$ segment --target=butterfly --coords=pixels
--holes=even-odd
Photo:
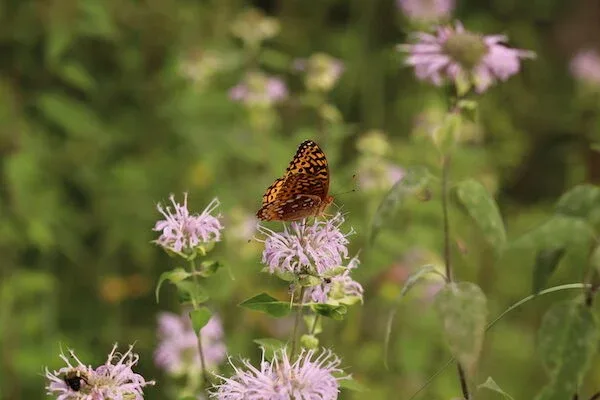
[[[322,214],[327,207],[333,200],[333,196],[328,195],[329,185],[329,171],[326,156],[319,146],[313,140],[307,140],[300,144],[296,153],[289,165],[283,178],[279,178],[266,190],[262,200],[262,206],[256,214],[259,219],[269,221],[277,220],[284,221],[294,221],[310,216],[317,216]]]

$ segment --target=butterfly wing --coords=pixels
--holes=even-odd
[[[289,165],[283,178],[279,178],[268,188],[263,196],[261,209],[256,214],[259,219],[268,221],[273,220],[292,221],[320,213],[331,202],[332,197],[328,196],[329,184],[329,173],[327,160],[325,155],[319,146],[310,139],[300,144],[295,155]]]
[[[272,202],[276,199],[279,192],[284,183],[285,179],[281,178],[279,178],[275,180],[275,181],[265,192],[263,196],[262,203],[263,206],[268,203]]]
[[[300,219],[315,214],[326,195],[325,189],[323,181],[311,175],[303,174],[296,174],[288,177],[279,186],[275,197],[272,201],[264,202],[261,208],[257,213],[258,218],[264,220],[279,220],[290,221]]]
[[[286,179],[297,174],[304,174],[312,176],[322,181],[324,189],[324,195],[327,195],[329,188],[329,174],[328,163],[325,155],[321,148],[313,140],[307,140],[300,144],[295,155],[289,165],[286,171],[285,176]]]

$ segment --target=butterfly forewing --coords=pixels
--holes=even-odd
[[[328,196],[329,176],[327,161],[324,153],[315,142],[308,140],[300,145],[294,157],[290,163],[283,178],[277,179],[267,190],[263,196],[262,208],[257,212],[257,217],[263,220],[276,220],[291,221],[318,214],[331,202],[332,198]]]

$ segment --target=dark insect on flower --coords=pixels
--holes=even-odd
[[[72,390],[77,392],[81,390],[81,381],[88,383],[87,375],[83,372],[77,369],[74,369],[67,371],[63,379],[68,387]]]

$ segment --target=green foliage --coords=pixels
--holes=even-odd
[[[261,338],[259,339],[254,339],[253,342],[259,345],[264,351],[265,357],[268,361],[275,357],[275,353],[286,347],[286,344],[282,341],[277,339],[271,338]]]
[[[504,226],[497,204],[486,189],[482,184],[472,179],[469,179],[456,184],[456,191],[457,199],[467,212],[481,231],[487,241],[498,250],[502,250],[506,240],[506,234]]]
[[[274,277],[260,273],[262,243],[251,239],[262,192],[284,169],[299,141],[312,137],[326,150],[331,172],[332,213],[339,207],[356,233],[350,237],[350,255],[360,251],[361,265],[352,274],[365,288],[365,305],[324,307],[321,312],[345,321],[318,318],[319,345],[333,348],[350,372],[369,386],[369,399],[408,398],[406,391],[424,384],[426,372],[439,368],[442,345],[429,304],[434,287],[426,279],[415,285],[412,277],[421,265],[439,265],[442,245],[440,205],[430,176],[438,176],[439,156],[431,144],[431,134],[447,114],[447,98],[443,91],[417,81],[393,46],[407,41],[412,26],[391,1],[341,2],[284,2],[271,9],[266,2],[194,2],[174,0],[139,2],[85,0],[31,1],[8,0],[0,3],[0,35],[3,56],[0,65],[0,282],[0,398],[5,399],[46,399],[41,368],[61,368],[60,346],[74,348],[85,364],[101,364],[111,343],[135,343],[140,356],[139,373],[159,383],[144,396],[149,400],[180,398],[166,386],[167,376],[151,363],[156,344],[156,312],[182,309],[163,282],[171,282],[185,301],[199,305],[210,297],[210,309],[222,319],[229,353],[259,360],[254,337],[284,337],[291,328],[290,303],[268,296],[239,309],[239,303],[262,292],[287,300],[287,287]],[[526,250],[499,264],[486,247],[473,245],[473,229],[451,211],[452,243],[465,242],[468,252],[453,252],[456,276],[476,282],[490,297],[490,308],[500,307],[528,294],[536,256],[564,248],[564,255],[554,266],[546,261],[537,289],[552,283],[582,282],[599,224],[597,170],[599,113],[597,100],[586,101],[560,54],[575,54],[579,42],[547,40],[550,26],[559,37],[573,26],[589,31],[585,3],[552,1],[516,2],[464,0],[455,15],[469,28],[488,34],[506,32],[513,46],[535,50],[539,58],[522,66],[522,72],[482,95],[457,104],[468,118],[461,119],[453,155],[451,177],[458,182],[474,179],[495,195],[510,237],[505,247]],[[187,190],[190,210],[199,214],[213,197],[219,196],[225,229],[223,240],[211,252],[212,259],[196,269],[203,286],[194,285],[190,270],[172,269],[174,260],[150,242],[158,236],[151,228],[160,217],[155,205]],[[539,318],[557,293],[542,290],[536,300],[497,323],[485,355],[503,354],[501,363],[492,357],[484,369],[517,399],[534,399],[544,375],[532,357],[527,358]],[[229,90],[257,70],[281,78],[287,85],[289,99],[270,107],[250,107],[230,100]],[[308,91],[306,73],[296,70],[295,60],[321,51],[343,60],[345,71],[329,91]],[[232,26],[243,11],[260,6],[278,23],[278,34],[261,39],[257,47],[249,48],[249,41],[232,34]],[[456,375],[440,375],[421,398],[447,399],[457,395]],[[382,368],[382,340],[390,306],[396,307],[395,332],[390,338],[390,370]],[[394,186],[387,175],[389,165],[405,169],[406,177]],[[374,130],[380,130],[383,146],[359,145]],[[482,238],[501,237],[500,230],[486,230],[469,211]],[[381,171],[370,187],[364,167],[369,162]],[[360,399],[366,394],[343,391],[339,400]],[[394,302],[405,294],[410,287],[410,301]],[[591,364],[589,376],[598,376],[598,365]],[[583,393],[593,385],[590,379],[581,384]],[[228,376],[229,368],[222,364],[218,373]],[[252,37],[264,33],[264,29],[251,29]],[[226,264],[229,275],[216,272]],[[356,185],[357,192],[340,195]],[[343,379],[342,387],[356,383]],[[280,223],[266,225],[277,231]]]
[[[545,288],[547,282],[556,269],[565,252],[565,248],[560,248],[556,249],[543,249],[539,250],[536,259],[533,270],[533,280],[532,278],[533,286],[532,291],[537,294],[543,289]]]
[[[408,199],[413,198],[418,194],[423,192],[426,188],[430,178],[429,172],[425,167],[419,166],[407,169],[403,178],[396,183],[392,187],[382,199],[372,220],[370,231],[370,242],[374,241],[379,232],[384,226],[392,221],[393,217],[400,207],[404,206]]]
[[[595,354],[599,337],[596,318],[591,309],[578,302],[570,301],[554,304],[544,316],[539,332],[539,341],[538,350],[544,366],[550,378],[550,383],[543,388],[536,398],[538,400],[556,400],[569,398],[577,392],[584,375],[587,371]]]
[[[206,307],[199,307],[189,312],[192,323],[193,328],[197,335],[200,335],[200,331],[209,321],[212,315],[211,311]]]
[[[445,338],[453,355],[467,371],[473,371],[479,356],[482,347],[487,317],[487,300],[480,288],[475,284],[467,282],[448,283],[436,296],[435,303],[436,310],[441,321]]]
[[[291,310],[291,305],[287,302],[280,301],[265,293],[261,293],[239,304],[240,307],[247,308],[251,310],[260,311],[276,318],[280,318],[288,315]]]

